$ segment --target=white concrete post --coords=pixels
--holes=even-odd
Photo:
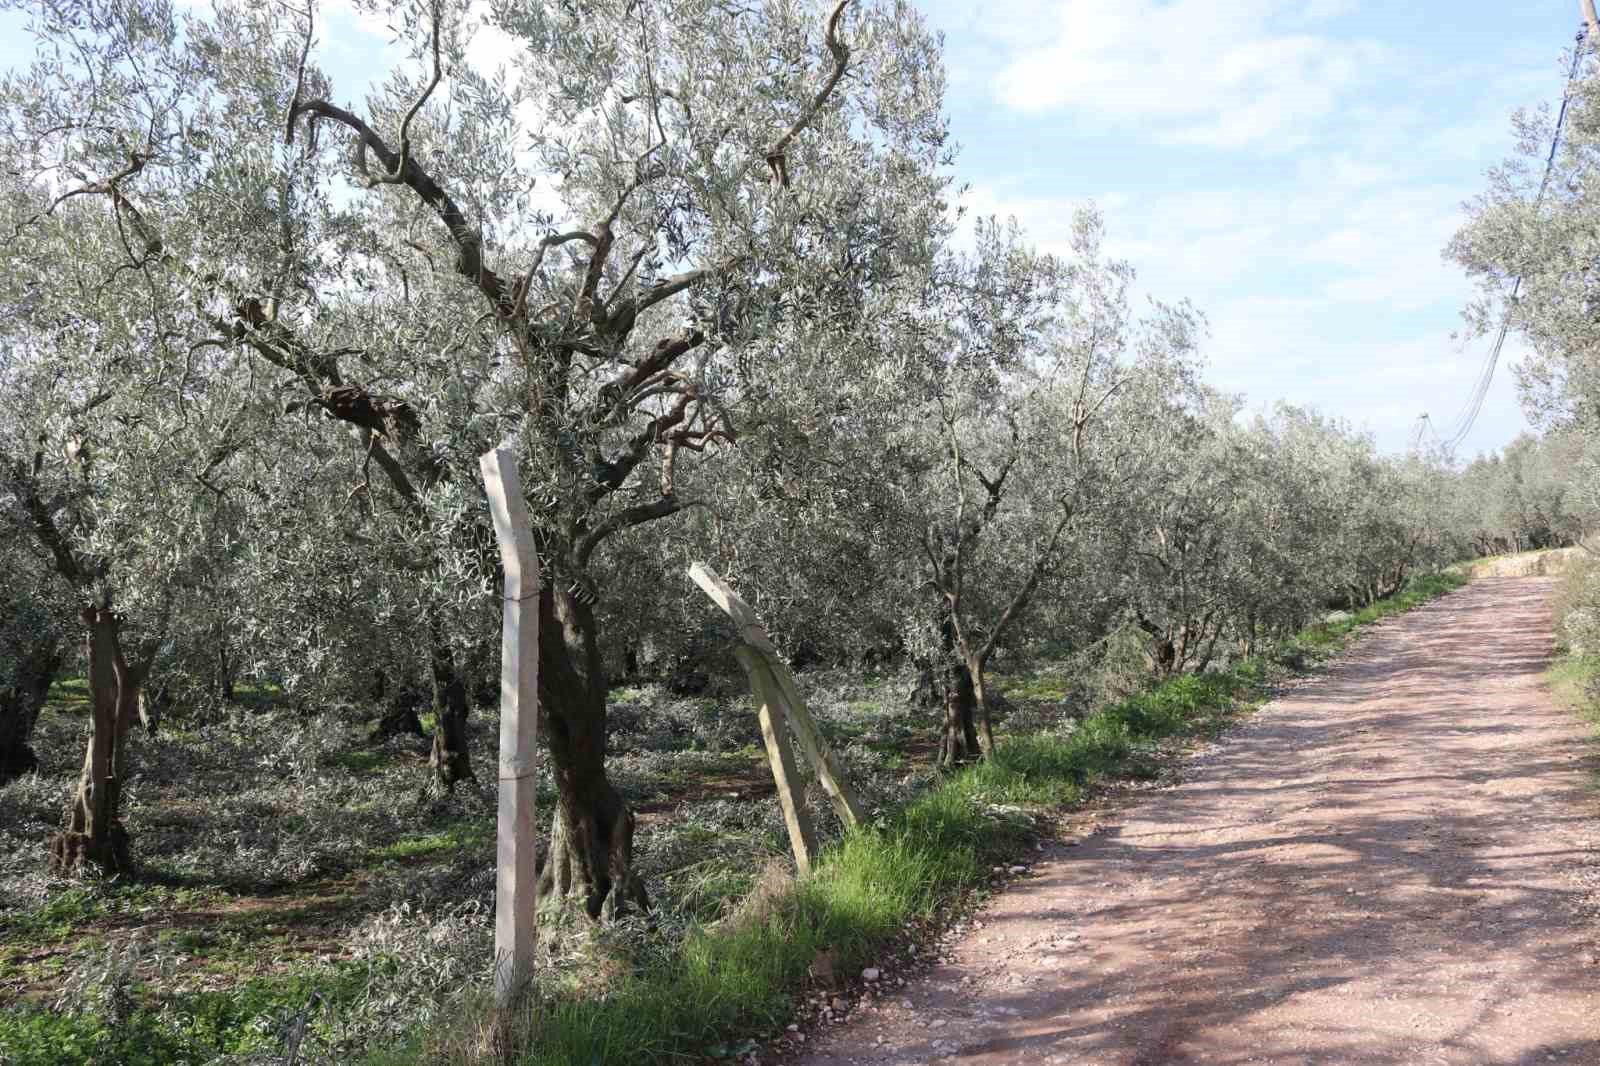
[[[513,453],[496,449],[480,457],[480,466],[491,510],[505,576],[503,609],[495,935],[495,985],[497,1002],[504,1005],[515,998],[531,975],[536,931],[536,819],[538,622],[539,564]]]

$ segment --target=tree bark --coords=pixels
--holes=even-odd
[[[229,654],[225,643],[219,642],[216,659],[215,682],[215,693],[221,701],[231,703],[235,701],[235,666]]]
[[[648,909],[648,897],[632,866],[634,818],[605,774],[607,689],[594,614],[580,590],[575,594],[553,573],[540,592],[539,653],[539,695],[542,732],[547,740],[558,799],[548,852],[540,871],[539,892],[541,899],[557,898],[577,902],[591,919],[613,916],[630,905]]]
[[[979,758],[982,754],[975,722],[976,694],[973,676],[964,662],[954,661],[946,666],[944,687],[945,711],[939,761],[942,766],[953,767]]]
[[[81,616],[88,629],[87,643],[93,728],[77,793],[70,811],[66,828],[49,842],[52,867],[66,873],[88,862],[111,874],[130,871],[129,838],[119,819],[121,786],[126,770],[126,736],[138,713],[140,673],[127,663],[121,647],[119,618],[107,605],[87,608]]]
[[[31,649],[9,686],[0,693],[0,785],[37,768],[38,759],[30,744],[31,735],[60,664],[60,649],[52,642],[46,645]]]
[[[432,650],[431,667],[433,690],[433,707],[436,721],[429,763],[439,785],[448,790],[461,781],[474,779],[467,742],[466,725],[469,706],[466,685],[451,650],[437,639]]]
[[[978,716],[978,739],[981,745],[982,754],[986,757],[993,755],[995,748],[990,701],[986,688],[985,667],[981,659],[973,659],[965,665],[972,684],[973,696]]]
[[[1168,630],[1161,628],[1144,616],[1142,612],[1136,612],[1136,623],[1151,639],[1151,643],[1146,649],[1146,658],[1149,669],[1158,677],[1164,679],[1171,676],[1177,664],[1177,647]]]

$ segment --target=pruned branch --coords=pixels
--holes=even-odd
[[[587,500],[592,505],[608,494],[620,488],[653,447],[667,440],[668,431],[684,422],[690,405],[696,397],[692,388],[685,388],[677,401],[666,412],[651,419],[642,430],[631,438],[617,458],[605,463],[595,483],[586,493]]]
[[[600,388],[598,397],[589,415],[590,424],[598,424],[609,420],[620,407],[635,399],[634,393],[690,351],[705,343],[705,334],[697,329],[690,329],[674,337],[662,338],[649,353],[630,366],[628,370]]]
[[[533,260],[521,282],[512,305],[504,314],[509,318],[518,318],[525,309],[528,294],[549,249],[576,241],[583,241],[597,248],[599,242],[595,235],[586,231],[577,230],[561,233],[548,235],[539,241]]]

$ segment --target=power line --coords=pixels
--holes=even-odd
[[[1497,334],[1467,400],[1453,422],[1447,437],[1440,438],[1426,413],[1419,418],[1413,448],[1420,448],[1423,434],[1428,433],[1451,456],[1470,433],[1480,413],[1512,325],[1512,309],[1520,293],[1523,278],[1519,275],[1514,282],[1506,301],[1506,305]],[[1586,52],[1585,46],[1590,30],[1587,20],[1576,36],[1572,60],[1555,126],[1544,172],[1534,202],[1535,210],[1541,205],[1552,177],[1561,137],[1573,94],[1572,90]]]

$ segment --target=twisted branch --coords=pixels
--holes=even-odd
[[[838,36],[838,29],[850,0],[839,0],[828,19],[825,42],[835,61],[834,70],[810,105],[783,136],[768,151],[766,160],[772,171],[773,183],[786,189],[789,184],[785,152],[791,141],[813,121],[845,73],[849,56],[849,48]]]

